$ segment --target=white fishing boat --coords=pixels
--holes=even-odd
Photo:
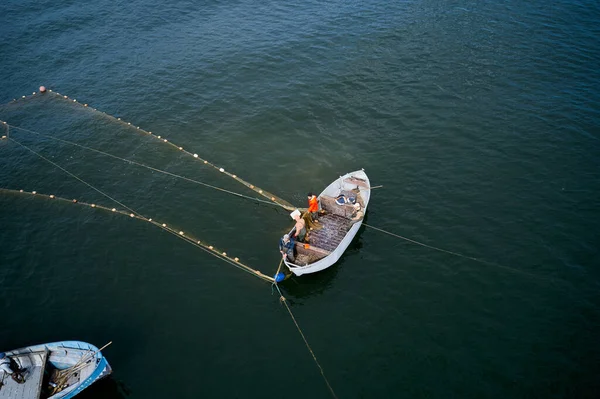
[[[364,170],[358,170],[347,174],[338,178],[322,191],[318,197],[320,208],[325,213],[319,216],[318,227],[309,232],[309,238],[307,243],[295,242],[294,260],[284,259],[285,264],[291,272],[298,276],[309,273],[314,273],[325,269],[337,262],[347,248],[362,225],[363,220],[353,221],[352,216],[355,212],[354,204],[359,203],[364,214],[367,208],[370,197],[371,188],[369,180]],[[295,226],[289,233],[291,238],[295,234]]]
[[[113,371],[98,348],[88,343],[76,341],[64,341],[52,343],[36,345],[5,352],[4,359],[10,360],[10,365],[5,361],[5,365],[14,372],[11,376],[4,367],[0,371],[1,376],[0,399],[67,399],[73,397],[96,381],[108,375]]]

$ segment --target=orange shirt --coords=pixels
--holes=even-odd
[[[318,199],[314,196],[307,202],[309,202],[309,206],[308,211],[311,212],[317,212],[319,208],[318,201]]]

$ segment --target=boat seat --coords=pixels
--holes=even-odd
[[[296,249],[299,253],[305,251],[312,251],[319,254],[326,256],[330,254],[331,252],[324,249],[313,246],[308,243],[299,242],[295,242]]]
[[[315,247],[309,244],[300,242],[295,243],[296,254],[296,258],[305,258],[311,261],[306,263],[312,263],[329,255],[331,253],[326,250],[321,248]]]

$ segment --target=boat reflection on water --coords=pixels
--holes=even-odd
[[[77,395],[77,399],[123,399],[131,397],[131,391],[121,382],[116,380],[112,377],[109,377],[97,382],[89,388]]]
[[[292,303],[296,300],[306,299],[313,297],[318,297],[328,290],[334,283],[339,272],[348,264],[347,260],[359,255],[362,244],[361,234],[366,227],[362,226],[355,238],[348,247],[339,261],[334,265],[318,273],[304,275],[299,277],[292,275],[283,282],[279,283],[287,299]]]

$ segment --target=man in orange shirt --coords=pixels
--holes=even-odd
[[[312,220],[315,222],[318,222],[319,205],[318,200],[316,195],[315,195],[311,192],[310,192],[306,195],[308,195],[308,202],[309,206],[307,211],[311,213]]]

